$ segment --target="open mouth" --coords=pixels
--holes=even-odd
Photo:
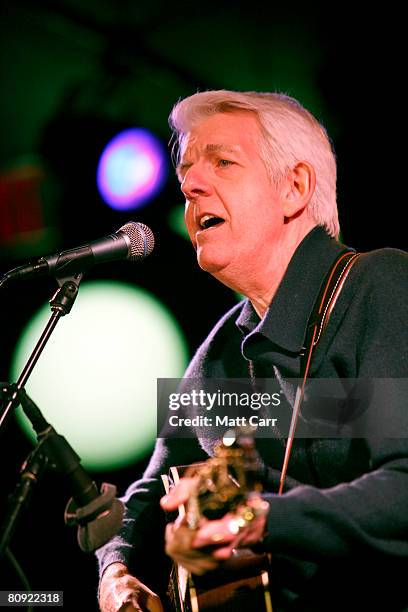
[[[200,220],[199,224],[201,228],[205,230],[220,224],[224,222],[224,219],[221,218],[213,215],[204,215]]]

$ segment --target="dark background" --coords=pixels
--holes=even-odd
[[[175,101],[200,89],[225,88],[244,90],[283,91],[296,97],[326,125],[334,143],[339,165],[338,196],[343,242],[363,251],[388,246],[405,249],[406,167],[400,151],[404,144],[406,115],[403,18],[390,6],[362,14],[336,3],[284,7],[274,1],[262,8],[259,3],[135,1],[94,0],[2,2],[1,6],[0,71],[1,96],[0,171],[0,239],[1,273],[32,257],[71,247],[109,233],[134,217],[153,228],[158,245],[136,278],[132,264],[108,265],[91,270],[89,278],[128,280],[147,288],[171,309],[183,329],[192,353],[222,312],[235,303],[234,297],[196,267],[191,247],[168,227],[168,211],[182,200],[172,175],[154,205],[134,214],[114,212],[103,205],[95,187],[95,166],[105,142],[123,127],[138,125],[151,129],[167,144],[170,135],[166,119]],[[11,545],[34,589],[64,590],[67,610],[96,610],[96,563],[78,549],[74,531],[63,524],[63,510],[69,494],[55,474],[45,475],[20,523]],[[2,289],[2,320],[0,380],[8,380],[12,350],[24,324],[53,291],[53,281],[47,279]],[[31,446],[12,420],[0,437],[0,513],[4,513],[6,499],[16,483],[19,468]],[[98,482],[114,482],[121,492],[143,470],[144,462],[124,470],[94,475]],[[17,588],[18,583],[12,571],[3,562],[0,575],[1,589]],[[15,169],[26,168],[23,180]]]

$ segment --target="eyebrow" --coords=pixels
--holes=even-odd
[[[223,151],[230,152],[234,153],[238,151],[238,147],[236,146],[227,145],[223,144],[207,144],[205,148],[205,152],[211,153]]]

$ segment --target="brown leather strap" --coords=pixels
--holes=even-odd
[[[308,322],[304,347],[301,354],[301,364],[300,371],[301,382],[297,388],[294,406],[286,446],[278,494],[282,494],[298,418],[314,349],[320,340],[329,320],[332,311],[346,279],[353,265],[361,255],[352,251],[346,251],[339,255],[330,269],[323,283],[311,315]]]
[[[319,341],[326,326],[338,296],[352,266],[360,254],[353,251],[347,251],[341,253],[336,259],[325,278],[318,296],[315,303],[307,325],[304,346],[302,350],[301,357],[300,377],[303,378],[306,371],[309,368],[311,355],[315,347]]]

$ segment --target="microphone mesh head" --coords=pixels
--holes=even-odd
[[[148,256],[153,250],[155,242],[152,230],[145,224],[137,222],[128,222],[117,231],[127,235],[130,241],[128,259],[133,260],[138,260]]]

